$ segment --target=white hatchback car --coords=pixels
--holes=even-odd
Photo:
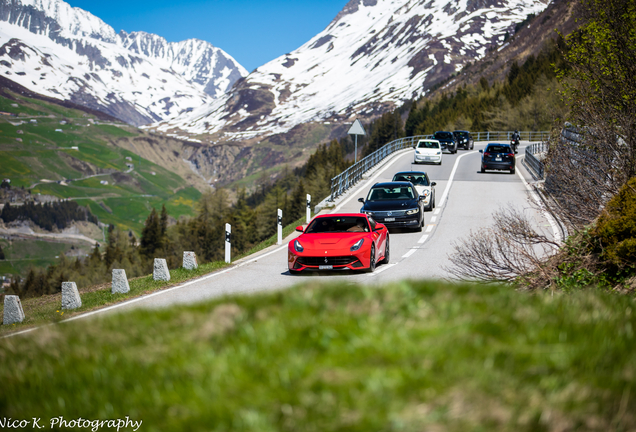
[[[438,140],[430,139],[419,140],[419,141],[415,147],[414,164],[421,163],[434,163],[440,165],[442,164],[442,151],[440,143]]]

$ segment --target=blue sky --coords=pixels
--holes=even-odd
[[[72,6],[86,10],[103,20],[118,32],[123,29],[127,32],[144,31],[157,34],[172,42],[193,38],[205,40],[222,49],[232,56],[250,72],[254,69],[279,56],[294,50],[324,29],[349,0],[182,0],[177,2],[165,0],[112,0],[106,1],[84,0],[65,0]]]

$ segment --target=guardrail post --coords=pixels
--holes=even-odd
[[[153,280],[158,281],[156,280],[163,281],[170,281],[170,275],[167,264],[166,259],[160,258],[155,258],[153,268]]]
[[[312,195],[308,194],[306,196],[306,223],[309,224],[311,217],[311,196]]]
[[[277,210],[278,215],[277,220],[277,227],[278,237],[277,244],[280,245],[282,244],[282,225],[283,211],[280,209]]]
[[[225,225],[225,262],[227,263],[231,263],[231,225],[227,222]]]
[[[193,251],[184,251],[183,254],[182,267],[188,270],[193,270],[198,268],[198,264],[195,252]]]

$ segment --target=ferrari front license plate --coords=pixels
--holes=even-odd
[[[395,221],[395,218],[385,218],[384,221],[387,222],[391,222]]]
[[[333,266],[331,265],[320,265],[319,268],[319,270],[332,270],[333,268]]]

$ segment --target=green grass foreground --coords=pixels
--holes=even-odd
[[[15,419],[41,417],[45,424],[53,417],[96,419],[125,418],[143,420],[142,431],[447,431],[566,431],[573,430],[624,431],[636,429],[636,362],[634,298],[592,291],[556,295],[519,293],[507,287],[459,285],[414,280],[378,288],[362,288],[350,285],[306,286],[275,293],[228,298],[202,304],[155,311],[142,310],[50,326],[26,335],[0,340],[0,413]]]

